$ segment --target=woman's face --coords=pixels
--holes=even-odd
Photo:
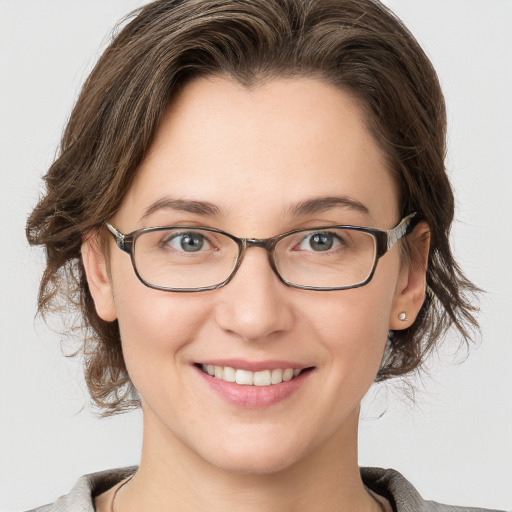
[[[321,454],[328,457],[334,445],[355,451],[359,403],[373,381],[381,361],[389,329],[403,328],[410,324],[397,320],[403,310],[413,319],[422,301],[409,298],[411,271],[401,265],[397,246],[380,259],[372,281],[363,287],[341,291],[306,291],[285,286],[272,270],[263,248],[249,248],[234,279],[219,290],[191,293],[163,292],[144,286],[135,275],[128,255],[114,247],[113,240],[109,253],[109,277],[98,263],[103,278],[92,282],[91,258],[84,257],[98,312],[105,320],[119,320],[124,356],[131,379],[142,396],[146,438],[165,455],[168,446],[176,459],[191,457],[231,471],[262,473],[272,472]],[[240,237],[267,238],[298,228],[343,224],[390,229],[400,220],[395,187],[380,151],[368,133],[354,100],[337,88],[313,79],[278,79],[248,89],[229,79],[213,77],[193,80],[170,105],[160,125],[153,144],[112,224],[124,234],[143,227],[166,225],[204,226],[221,229]],[[291,381],[261,386],[240,385],[203,373],[202,364],[251,371],[309,369]],[[332,201],[318,201],[324,198],[340,198]]]

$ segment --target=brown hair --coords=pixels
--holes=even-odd
[[[444,100],[435,71],[413,36],[388,9],[375,0],[158,0],[139,9],[113,39],[85,83],[63,134],[59,155],[45,176],[46,193],[30,216],[26,229],[29,242],[46,247],[47,263],[40,287],[39,312],[43,314],[56,310],[63,301],[80,312],[85,333],[84,349],[86,378],[92,398],[108,414],[136,405],[138,401],[124,364],[117,321],[109,323],[98,318],[86,280],[80,254],[84,234],[100,230],[119,207],[150,144],[171,97],[193,77],[225,73],[247,87],[275,77],[310,76],[335,84],[355,97],[366,115],[368,127],[384,152],[400,189],[402,213],[419,212],[431,229],[431,245],[427,273],[427,298],[417,320],[407,330],[390,332],[388,344],[377,380],[409,373],[420,365],[453,324],[465,340],[471,339],[472,329],[477,326],[470,300],[477,289],[465,278],[451,255],[449,233],[454,211],[454,199],[444,165],[446,125]]]

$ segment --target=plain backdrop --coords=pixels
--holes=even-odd
[[[438,70],[446,96],[449,121],[448,166],[458,200],[453,234],[454,250],[466,274],[487,292],[481,303],[482,342],[463,363],[465,351],[455,352],[456,339],[450,337],[440,355],[430,362],[431,376],[417,379],[416,405],[405,398],[398,385],[389,384],[373,390],[364,404],[360,438],[360,464],[395,467],[409,478],[426,498],[456,504],[512,509],[512,370],[512,335],[508,326],[512,312],[512,243],[511,239],[512,173],[512,6],[511,0],[390,0],[386,2],[402,18],[422,44]],[[41,178],[55,154],[60,134],[83,80],[107,42],[109,31],[120,17],[144,2],[133,0],[0,0],[0,491],[0,509],[9,512],[47,503],[68,492],[77,478],[87,472],[138,463],[141,433],[140,412],[100,420],[90,406],[83,380],[80,360],[61,356],[62,337],[35,317],[37,285],[43,263],[42,250],[29,248],[24,236],[24,224],[42,189]]]

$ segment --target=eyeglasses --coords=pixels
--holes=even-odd
[[[128,234],[121,233],[109,223],[105,225],[115,239],[118,247],[130,255],[135,273],[142,283],[153,289],[177,292],[192,292],[218,289],[224,286],[233,278],[248,248],[257,247],[267,250],[271,267],[284,284],[301,289],[325,291],[355,288],[367,284],[373,277],[378,259],[393,247],[396,242],[411,232],[420,220],[415,212],[402,219],[394,228],[386,231],[367,227],[339,225],[294,230],[268,239],[239,238],[221,230],[206,227],[164,226],[139,229]]]

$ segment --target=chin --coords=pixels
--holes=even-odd
[[[256,441],[247,443],[247,440],[237,443],[233,441],[215,446],[213,450],[207,450],[201,454],[208,463],[226,472],[243,475],[271,475],[285,470],[296,464],[306,453],[300,443],[293,443],[289,438],[285,440],[281,439],[271,442],[268,438],[263,442]]]
[[[284,456],[278,456],[274,453],[265,453],[261,451],[253,456],[245,454],[234,454],[231,456],[222,456],[209,461],[214,466],[228,473],[243,475],[253,475],[262,476],[275,474],[284,471],[294,465],[296,459]]]

